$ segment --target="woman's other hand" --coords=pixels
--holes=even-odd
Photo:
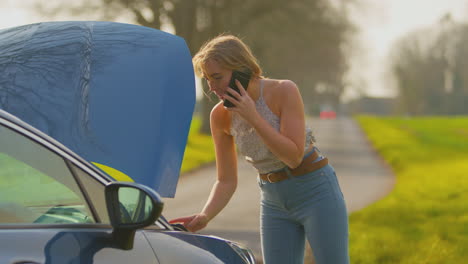
[[[206,227],[209,221],[208,217],[204,214],[200,213],[195,215],[173,219],[169,221],[170,224],[179,223],[180,223],[186,227],[188,231],[194,232],[198,231]]]

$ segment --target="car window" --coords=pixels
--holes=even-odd
[[[47,224],[82,223],[91,223],[95,222],[82,194],[73,176],[67,166],[63,158],[36,142],[4,126],[0,126],[0,224],[28,223]]]
[[[110,224],[109,216],[106,205],[105,194],[105,186],[99,182],[90,175],[78,167],[72,164],[73,171],[78,177],[90,199],[93,204],[100,219],[102,223]]]

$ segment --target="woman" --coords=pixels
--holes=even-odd
[[[293,81],[264,78],[257,61],[247,46],[239,39],[230,35],[221,35],[206,43],[193,58],[194,66],[198,75],[206,79],[210,88],[222,101],[213,107],[210,118],[211,130],[215,145],[217,173],[217,179],[206,204],[201,212],[191,216],[174,219],[170,223],[182,223],[189,231],[196,231],[205,227],[226,205],[235,191],[237,183],[237,162],[236,147],[258,171],[259,175],[258,179],[262,194],[261,209],[261,231],[263,258],[266,264],[277,263],[286,264],[302,263],[304,256],[304,245],[306,236],[318,264],[336,264],[349,263],[348,250],[348,222],[345,204],[333,169],[313,144],[314,140],[310,129],[306,128],[303,103],[299,90]],[[251,78],[246,88],[236,81],[240,94],[228,87],[233,71],[250,72]],[[227,108],[222,103],[227,99],[235,106]]]

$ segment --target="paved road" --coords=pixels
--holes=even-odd
[[[325,120],[313,119],[308,122],[313,129],[317,139],[317,145],[323,154],[329,157],[332,165],[336,170],[349,213],[358,210],[376,201],[390,192],[394,183],[394,178],[391,171],[376,154],[366,140],[362,132],[355,122],[348,118],[339,118],[335,120]],[[228,205],[201,233],[219,236],[246,244],[253,250],[256,256],[261,256],[259,229],[259,207],[260,191],[257,183],[255,170],[240,157],[239,162],[239,179],[238,188],[231,201]],[[215,166],[209,166],[182,176],[179,182],[175,199],[165,199],[166,206],[163,214],[169,219],[192,214],[201,210],[208,196],[216,175]]]

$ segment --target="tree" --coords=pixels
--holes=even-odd
[[[468,39],[468,26],[452,22],[449,16],[445,16],[438,25],[429,28],[416,30],[400,39],[394,47],[392,52],[393,60],[391,67],[399,90],[399,101],[401,109],[405,113],[412,115],[435,114],[459,114],[468,113],[468,108],[465,103],[468,98],[468,66],[466,62],[468,55],[468,48],[464,44]]]
[[[256,27],[251,28],[246,33],[246,38],[262,64],[267,76],[290,79],[295,81],[301,90],[307,110],[310,114],[314,106],[325,100],[337,105],[344,90],[343,76],[348,69],[348,63],[344,46],[347,42],[350,34],[354,29],[343,10],[332,7],[329,1],[322,1],[304,0],[302,1],[292,1],[280,10],[258,19],[255,23]],[[256,33],[258,28],[275,29]],[[321,86],[325,89],[316,89]],[[260,33],[261,37],[256,36]]]
[[[436,74],[440,72],[438,60],[432,56],[428,55],[430,49],[427,44],[431,41],[427,38],[431,32],[423,29],[406,36],[399,41],[394,48],[393,55],[393,63],[392,68],[399,91],[399,101],[400,107],[405,113],[413,115],[421,114],[427,111],[427,100],[421,100],[425,95],[427,91],[435,89],[441,85],[441,78]],[[436,73],[429,76],[425,74],[429,72]]]
[[[347,69],[346,55],[343,46],[353,28],[345,12],[347,0],[291,0],[286,3],[282,0],[118,0],[83,0],[80,4],[73,7],[59,2],[52,8],[41,5],[37,8],[43,13],[50,9],[54,13],[69,12],[76,15],[91,12],[100,13],[104,19],[111,19],[123,14],[132,15],[137,24],[160,29],[165,25],[172,25],[175,33],[185,39],[193,55],[205,41],[224,32],[235,34],[245,40],[259,59],[268,77],[293,79],[298,85],[303,94],[305,105],[315,105],[320,98],[315,87],[319,84],[325,84],[325,93],[337,103],[344,89],[343,76]],[[209,113],[216,99],[202,98],[202,132],[209,133]]]

